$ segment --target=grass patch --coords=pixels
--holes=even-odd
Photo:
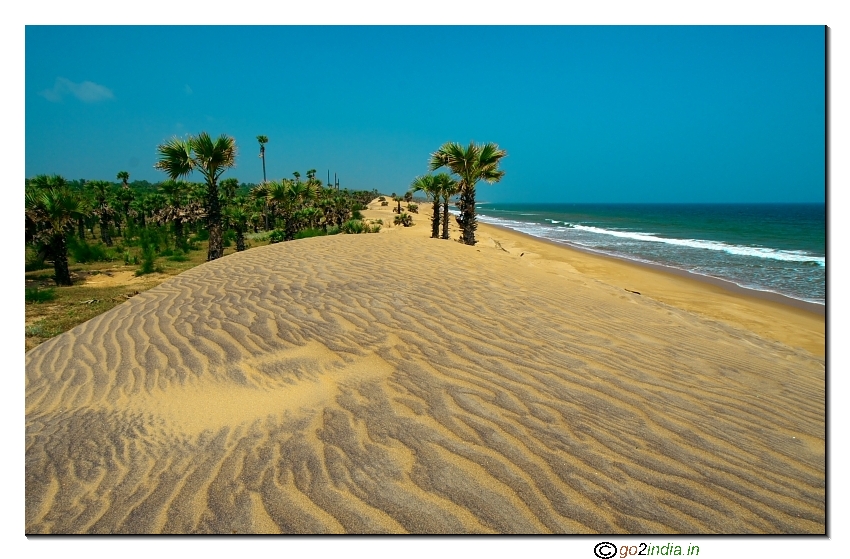
[[[55,300],[56,296],[54,288],[41,289],[37,286],[32,288],[26,287],[25,299],[27,303],[38,303]]]
[[[25,335],[28,339],[34,337],[48,339],[57,335],[62,331],[47,324],[46,321],[42,320],[28,326],[26,326]]]

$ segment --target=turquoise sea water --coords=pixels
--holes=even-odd
[[[482,203],[477,206],[479,221],[503,226],[535,236],[633,260],[670,266],[695,273],[728,280],[747,288],[778,293],[804,301],[825,304],[826,261],[825,254],[825,204],[496,204]]]

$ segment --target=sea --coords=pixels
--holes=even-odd
[[[732,282],[743,288],[776,293],[799,300],[822,305],[826,304],[826,204],[502,204],[480,203],[475,210],[480,222],[498,225],[541,238],[587,250],[645,263],[657,264]]]

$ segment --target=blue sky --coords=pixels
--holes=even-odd
[[[68,178],[113,179],[119,170],[129,170],[132,179],[162,180],[165,176],[153,168],[157,145],[173,136],[203,131],[234,136],[240,151],[237,166],[227,174],[249,183],[263,179],[256,135],[267,134],[267,173],[272,180],[316,168],[321,179],[338,172],[342,187],[403,192],[414,177],[427,171],[428,155],[446,141],[494,141],[508,151],[501,184],[480,186],[478,199],[496,202],[818,202],[824,201],[824,31],[821,26],[625,27],[564,26],[542,27],[405,27],[327,26],[221,27],[27,26],[25,38],[25,174],[58,173]]]

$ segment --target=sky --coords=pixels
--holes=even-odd
[[[263,179],[257,135],[267,135],[266,164],[269,181],[316,169],[320,178],[337,173],[341,187],[403,193],[416,176],[428,172],[428,156],[445,142],[494,142],[507,151],[501,183],[479,186],[478,199],[493,202],[824,202],[824,27],[810,26],[27,26],[25,34],[25,176],[58,173],[68,178],[109,179],[126,169],[132,178],[158,182],[166,177],[154,168],[157,146],[172,137],[204,132],[234,136],[239,150],[237,165],[224,176],[255,183]]]

